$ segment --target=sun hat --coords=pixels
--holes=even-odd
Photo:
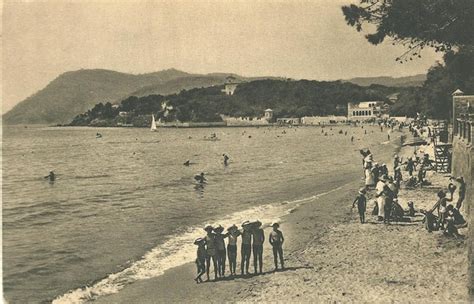
[[[271,224],[271,227],[277,227],[278,228],[280,226],[279,223],[275,222]]]
[[[197,245],[203,242],[205,239],[200,237],[201,238],[197,238],[194,242],[195,245]]]
[[[259,227],[262,226],[262,222],[259,221],[259,220],[255,220],[257,221],[253,221],[255,222],[253,223],[255,227]]]
[[[250,221],[247,220],[245,221],[241,224],[242,227],[247,226],[250,224]]]
[[[213,226],[209,224],[206,224],[204,228],[205,231],[212,230],[213,230]]]
[[[228,230],[226,231],[236,230],[239,228],[234,224],[226,229]]]
[[[366,189],[364,188],[360,188],[359,190],[359,194],[365,194],[366,193]]]

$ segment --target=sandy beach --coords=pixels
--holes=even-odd
[[[458,240],[446,238],[439,232],[428,233],[421,222],[423,218],[420,213],[409,223],[393,223],[386,225],[377,222],[376,217],[369,214],[373,207],[373,193],[368,193],[367,224],[360,225],[356,210],[351,211],[351,205],[358,188],[362,185],[362,178],[354,176],[352,181],[340,186],[338,190],[319,197],[296,208],[284,218],[281,227],[286,239],[285,246],[285,271],[274,272],[270,245],[266,243],[264,247],[264,275],[241,277],[200,284],[196,284],[192,279],[195,274],[195,265],[191,263],[170,270],[156,278],[140,281],[126,287],[119,293],[99,298],[97,303],[144,303],[187,302],[197,303],[210,302],[334,302],[421,303],[454,301],[467,302],[467,249],[463,239]],[[414,201],[416,209],[426,209],[432,206],[436,200],[436,191],[447,186],[447,176],[430,172],[426,175],[432,186],[408,190],[402,188],[399,197],[402,207],[407,208],[407,201]],[[375,156],[376,161],[391,163],[395,145],[385,145]],[[398,152],[403,156],[413,153],[413,147],[407,147]],[[400,133],[396,133],[392,142],[399,142]],[[467,229],[460,229],[461,234],[465,234]],[[267,227],[266,236],[271,231]]]

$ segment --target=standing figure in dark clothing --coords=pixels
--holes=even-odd
[[[218,276],[217,262],[216,253],[216,244],[215,235],[213,232],[213,228],[210,224],[206,225],[204,229],[207,233],[207,234],[204,239],[205,240],[206,250],[206,269],[207,281],[209,281],[209,275],[211,263],[211,259],[214,269],[214,280],[216,280]]]
[[[241,248],[241,273],[242,275],[247,274],[248,276],[249,272],[249,265],[251,253],[251,249],[252,233],[250,229],[249,223],[250,222],[246,221],[242,224],[243,231],[242,229],[241,235],[242,239]]]
[[[275,269],[276,270],[278,270],[278,256],[280,261],[281,267],[281,269],[284,269],[284,263],[282,246],[284,241],[283,233],[279,230],[278,231],[279,225],[278,223],[274,223],[272,224],[273,230],[269,236],[269,242],[272,246],[274,259]]]
[[[224,166],[228,166],[228,162],[229,158],[226,154],[223,154],[223,160]]]
[[[203,238],[199,238],[195,240],[194,244],[198,246],[196,259],[195,261],[197,268],[197,276],[194,280],[198,283],[204,282],[201,278],[201,277],[206,271],[206,256],[205,239]]]
[[[262,272],[263,264],[263,245],[265,238],[264,234],[264,230],[261,227],[262,223],[258,220],[257,222],[253,228],[253,244],[252,246],[254,258],[254,273],[257,274],[257,269],[261,275]]]
[[[357,196],[353,202],[352,207],[353,209],[356,203],[357,205],[358,211],[360,219],[361,224],[364,224],[365,222],[366,202],[366,198],[365,196],[366,190],[365,188],[361,188],[359,191]]]
[[[214,230],[215,234],[216,248],[216,254],[217,262],[218,274],[221,278],[225,276],[226,256],[226,250],[224,238],[228,237],[228,234],[222,234],[222,233],[224,229],[221,225],[218,225]]]

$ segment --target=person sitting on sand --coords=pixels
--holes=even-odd
[[[446,229],[444,230],[444,234],[448,236],[460,237],[461,236],[458,231],[458,228],[466,227],[467,226],[466,222],[462,216],[457,209],[455,209],[451,204],[447,206],[446,223]]]
[[[451,204],[447,206],[447,216],[452,217],[454,225],[458,228],[463,228],[467,226],[467,222],[466,221],[457,208],[453,208],[455,207]]]
[[[253,263],[254,267],[254,273],[257,274],[257,270],[259,270],[260,275],[262,273],[263,263],[263,245],[265,238],[264,234],[264,230],[261,227],[262,223],[259,221],[257,221],[254,226],[252,230],[253,236],[253,244],[252,246],[254,259]]]
[[[236,269],[237,247],[237,240],[241,233],[238,229],[238,228],[235,224],[233,225],[227,229],[228,233],[227,232],[228,237],[227,254],[228,254],[230,273],[231,271],[231,276],[236,275]]]
[[[201,277],[206,271],[206,256],[205,239],[203,238],[199,238],[195,240],[194,244],[198,246],[195,263],[196,263],[197,269],[197,276],[194,280],[198,283],[203,282],[202,278]]]
[[[244,271],[245,269],[245,274],[249,275],[249,265],[251,253],[251,249],[252,233],[250,229],[250,223],[249,221],[245,221],[242,225],[242,229],[243,229],[241,233],[242,238],[241,249],[241,275],[244,275]]]
[[[218,225],[215,229],[214,227],[216,246],[216,254],[217,262],[218,274],[221,278],[225,276],[226,252],[225,242],[224,239],[228,236],[227,232],[226,234],[221,234],[224,230],[224,228],[220,225]]]
[[[415,211],[414,204],[411,200],[409,203],[408,201],[408,205],[409,209],[408,212],[408,216],[413,217],[415,216]]]
[[[427,212],[432,213],[436,210],[438,211],[438,227],[444,229],[444,222],[445,222],[447,202],[451,202],[453,200],[452,195],[453,197],[453,193],[451,191],[451,198],[448,199],[446,196],[446,192],[442,190],[440,190],[437,195],[438,196],[438,200],[432,208],[432,209]]]
[[[283,234],[279,229],[278,231],[279,225],[278,223],[274,223],[272,224],[273,230],[269,236],[269,242],[272,246],[274,261],[275,266],[275,270],[278,270],[278,258],[279,256],[281,267],[281,269],[284,269],[284,264],[283,251],[282,247],[284,240]]]
[[[215,235],[213,232],[213,228],[210,224],[206,225],[204,229],[207,233],[207,234],[204,239],[205,239],[206,251],[206,268],[207,280],[208,282],[210,280],[209,275],[211,258],[214,269],[214,280],[216,280],[218,276],[217,262],[216,253],[216,244]]]
[[[188,160],[182,164],[185,166],[190,166],[190,160]]]
[[[353,202],[352,207],[353,208],[354,208],[356,203],[357,203],[357,205],[360,221],[361,224],[364,224],[365,222],[366,202],[367,200],[365,196],[366,191],[365,188],[361,188],[358,193],[358,194]]]

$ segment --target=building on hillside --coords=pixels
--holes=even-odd
[[[235,90],[240,82],[238,82],[236,78],[232,76],[228,76],[227,78],[226,76],[226,80],[224,84],[225,88],[221,91],[223,92],[227,95],[233,95]]]
[[[348,103],[347,119],[351,120],[364,120],[379,117],[383,113],[384,101],[366,101],[364,102],[359,102],[358,104],[352,103]]]
[[[271,122],[273,119],[273,110],[271,109],[267,109],[264,111],[265,115],[264,113],[264,118],[269,122]]]

